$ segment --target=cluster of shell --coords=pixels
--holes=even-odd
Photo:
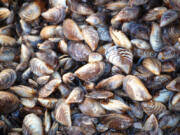
[[[41,0],[1,0],[0,15],[0,122],[0,134],[7,135],[99,135],[180,135],[180,21],[180,0]]]

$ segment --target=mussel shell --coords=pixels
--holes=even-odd
[[[18,97],[13,94],[9,92],[0,91],[0,112],[3,113],[10,113],[16,110],[18,107],[20,103],[19,99],[18,98]]]
[[[109,98],[113,96],[113,93],[109,91],[99,90],[100,91],[95,90],[85,95],[85,97],[91,98],[94,99],[105,99]]]
[[[180,90],[180,77],[178,77],[176,78],[170,82],[169,83],[166,87],[167,89],[171,91],[175,91],[179,92]]]

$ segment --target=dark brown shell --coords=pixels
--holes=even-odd
[[[176,10],[180,11],[180,0],[169,0],[169,3],[172,8]]]
[[[106,127],[111,128],[116,130],[120,130],[129,128],[133,123],[133,119],[131,118],[126,115],[115,113],[117,114],[109,114],[106,116],[102,117],[102,119],[101,123],[105,125]]]
[[[52,8],[51,8],[45,12],[44,11],[41,15],[46,21],[51,22],[56,24],[62,22],[64,19],[66,15],[66,7],[62,6],[57,6]]]
[[[71,116],[70,105],[64,102],[66,101],[62,99],[60,99],[56,105],[56,107],[54,113],[56,121],[57,121],[62,124],[69,127],[72,125],[71,118]]]
[[[19,97],[17,97],[13,94],[9,92],[0,91],[0,112],[3,113],[10,113],[16,110],[18,107],[20,103],[19,99],[17,98]]]
[[[47,97],[52,94],[59,85],[60,85],[61,81],[60,79],[54,79],[48,82],[48,83],[44,85],[45,86],[41,88],[39,92],[39,97],[44,97],[42,98]]]
[[[87,81],[95,81],[99,79],[104,73],[105,72],[105,68],[106,64],[103,62],[97,62],[93,63],[89,63],[81,67],[75,71],[76,76],[82,80]]]
[[[105,53],[106,58],[109,62],[118,67],[124,72],[127,74],[129,74],[131,70],[133,61],[133,54],[129,50],[115,46],[108,48]]]
[[[166,106],[163,104],[159,102],[156,102],[151,100],[151,101],[146,102],[142,102],[141,104],[144,111],[147,115],[155,114],[156,115],[166,110]]]
[[[98,117],[104,114],[105,114],[105,110],[103,109],[99,103],[99,102],[96,101],[96,100],[88,98],[84,98],[86,99],[82,102],[84,103],[79,104],[79,108],[82,113],[86,115],[94,117]]]
[[[129,75],[125,77],[123,81],[123,88],[131,99],[138,101],[143,101],[150,100],[152,97],[145,86],[144,85],[141,81],[140,79],[135,76],[131,75]]]
[[[113,96],[113,93],[109,91],[100,90],[100,91],[95,90],[85,95],[86,97],[94,99],[105,99],[109,98]]]
[[[4,69],[6,70],[2,70],[0,73],[0,89],[6,89],[12,86],[16,80],[17,76],[16,77],[16,72],[12,69]]]
[[[138,6],[146,4],[149,0],[131,0],[129,1],[130,5]]]
[[[163,48],[161,52],[158,54],[158,59],[162,61],[164,61],[172,59],[176,57],[176,51],[174,47],[170,46],[166,46],[166,48]]]
[[[88,61],[88,57],[91,52],[90,48],[86,45],[80,42],[70,42],[68,45],[68,53],[74,60],[79,61]]]
[[[91,26],[86,26],[82,28],[82,32],[85,42],[88,44],[92,51],[95,51],[98,46],[99,40],[99,36],[97,31]]]
[[[101,81],[96,85],[96,89],[110,90],[114,90],[118,88],[122,85],[124,76],[120,74],[116,74],[118,75],[115,75],[111,77],[104,79]]]
[[[66,19],[65,21],[64,19],[63,26],[63,31],[66,38],[70,40],[75,40],[76,41],[83,40],[83,36],[81,31],[78,25],[71,19]]]

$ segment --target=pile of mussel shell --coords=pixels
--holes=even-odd
[[[0,135],[180,135],[180,20],[180,0],[0,0]]]

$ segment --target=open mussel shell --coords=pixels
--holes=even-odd
[[[112,114],[107,114],[109,115],[102,116],[102,120],[101,123],[110,129],[121,130],[126,129],[132,125],[133,123],[133,119],[128,116],[123,114],[114,113]]]
[[[122,86],[124,76],[120,74],[116,74],[118,75],[115,75],[111,77],[104,79],[101,81],[96,85],[96,89],[110,90],[114,90],[121,87],[121,84]]]
[[[88,57],[91,52],[90,48],[85,44],[84,44],[80,42],[72,42],[74,41],[68,43],[68,53],[74,60],[79,61],[88,61]]]
[[[152,58],[147,58],[145,59],[144,59],[142,63],[145,68],[151,72],[156,75],[160,75],[161,71],[161,63],[158,59]]]
[[[80,79],[86,81],[95,81],[99,79],[103,75],[105,71],[106,65],[104,62],[96,62],[94,63],[89,63],[81,67],[75,71],[75,75]]]
[[[147,115],[151,115],[152,114],[156,115],[164,111],[166,111],[166,106],[163,104],[159,102],[153,101],[152,100],[147,102],[142,102],[141,104],[144,111]]]
[[[105,51],[105,56],[108,61],[114,65],[120,68],[124,73],[129,74],[131,71],[133,60],[133,56],[132,52],[127,49],[116,46],[113,46],[109,48]]]
[[[9,92],[0,91],[0,112],[3,113],[10,113],[16,110],[18,107],[20,103],[19,99],[18,98],[18,97],[13,94]]]
[[[23,134],[39,135],[44,135],[43,127],[41,119],[35,114],[33,113],[26,115],[23,121],[23,125],[22,130]]]
[[[86,115],[94,117],[98,117],[106,113],[104,109],[102,107],[99,102],[93,99],[89,98],[85,98],[83,102],[84,103],[79,104],[79,108],[82,113]]]
[[[136,101],[146,101],[151,99],[152,97],[145,86],[144,85],[141,81],[140,79],[135,76],[131,75],[129,75],[125,77],[123,81],[123,88],[126,92],[130,98]]]
[[[0,89],[6,89],[12,86],[16,80],[17,76],[15,71],[12,69],[5,69],[1,71],[0,74]]]
[[[71,118],[71,114],[70,105],[65,102],[65,100],[61,99],[57,102],[55,109],[54,114],[56,121],[57,121],[62,124],[69,127],[72,125]]]

